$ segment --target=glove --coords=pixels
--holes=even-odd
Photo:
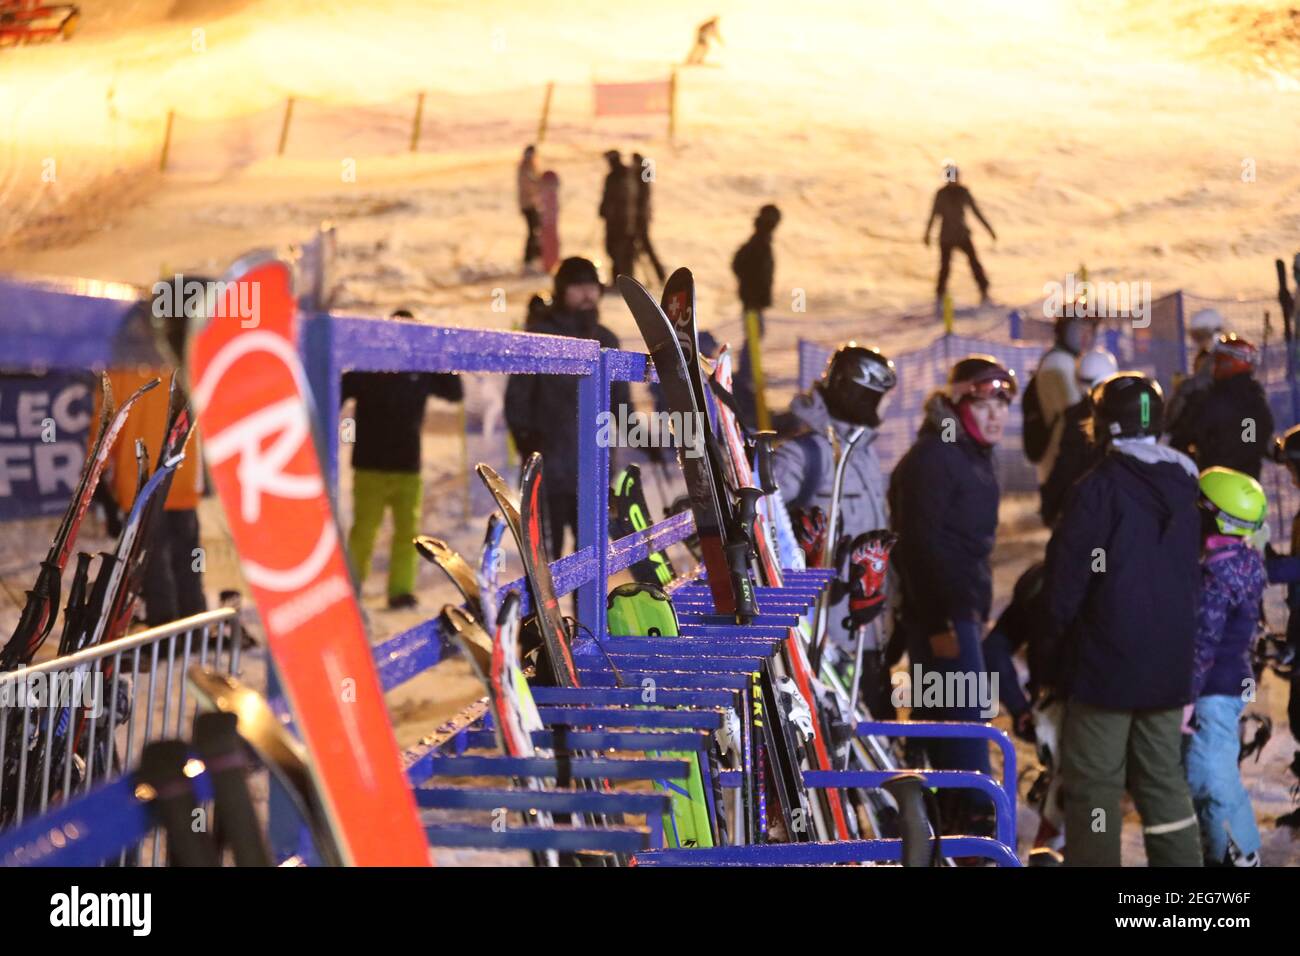
[[[792,515],[795,537],[805,556],[806,568],[822,567],[827,530],[827,518],[820,506],[813,506],[810,510],[796,509]]]
[[[848,556],[848,577],[849,613],[844,622],[845,628],[854,629],[866,626],[876,619],[885,607],[884,587],[888,566],[890,552],[897,540],[897,535],[887,530],[878,529],[863,533],[853,540]]]

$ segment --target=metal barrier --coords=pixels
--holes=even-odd
[[[0,828],[21,825],[26,817],[38,815],[123,774],[136,765],[146,743],[183,734],[197,707],[188,696],[183,674],[192,662],[215,667],[233,675],[239,672],[242,640],[237,608],[227,606],[134,634],[100,646],[0,675]],[[150,863],[158,862],[159,837],[153,837]],[[128,852],[122,851],[121,862],[128,862]]]

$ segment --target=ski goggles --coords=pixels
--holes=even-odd
[[[1001,399],[1008,404],[1012,402],[1018,391],[1013,372],[997,372],[992,371],[978,375],[973,379],[949,385],[949,396],[954,402],[967,399],[972,401],[993,398]]]

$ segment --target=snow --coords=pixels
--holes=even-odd
[[[775,201],[785,214],[776,236],[777,302],[768,318],[771,376],[789,381],[798,336],[829,342],[852,336],[896,351],[929,341],[937,330],[927,318],[937,254],[919,242],[942,160],[953,157],[1000,239],[975,235],[998,301],[1019,304],[1042,297],[1044,284],[1085,263],[1092,279],[1149,282],[1155,294],[1181,287],[1228,300],[1272,296],[1274,256],[1289,258],[1300,230],[1297,17],[1283,2],[1080,0],[912,0],[908,3],[744,2],[625,4],[571,0],[558,9],[519,0],[478,0],[473,5],[415,0],[127,0],[83,5],[82,29],[72,42],[0,51],[0,269],[146,283],[177,271],[213,274],[250,248],[300,242],[324,218],[338,223],[341,307],[380,315],[403,305],[430,323],[508,327],[521,321],[526,297],[545,282],[517,274],[522,239],[512,174],[521,147],[535,138],[546,82],[557,84],[540,166],[560,173],[563,253],[603,257],[596,210],[605,148],[637,149],[655,162],[655,245],[667,265],[688,264],[698,276],[701,327],[734,339],[740,322],[728,263],[759,205]],[[716,12],[724,41],[707,67],[680,71],[677,139],[668,143],[665,117],[592,119],[590,82],[663,78],[688,50],[696,23]],[[478,522],[461,526],[459,454],[447,421],[430,432],[428,526],[476,549]],[[393,698],[405,744],[478,693],[458,662]],[[1283,812],[1290,747],[1278,693],[1264,685],[1279,730],[1260,764],[1246,769],[1262,813]],[[1041,547],[1042,531],[1023,519],[1030,502],[1009,501],[997,558],[1000,596]],[[420,618],[380,610],[380,591],[366,592],[375,631],[383,637]],[[1266,862],[1300,862],[1300,851],[1266,826]],[[627,310],[607,298],[602,314],[629,345],[637,339]],[[417,91],[427,94],[419,152],[406,151]],[[952,290],[960,306],[976,298],[964,261],[955,263]],[[156,168],[168,111],[175,112],[168,172]],[[285,156],[274,155],[288,96],[296,98]],[[998,325],[998,312],[958,320],[963,330]],[[5,531],[5,568],[21,546]],[[425,612],[443,595],[428,585]]]

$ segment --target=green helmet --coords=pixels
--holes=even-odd
[[[1216,465],[1202,472],[1199,481],[1202,507],[1213,514],[1219,531],[1224,535],[1250,536],[1264,525],[1267,513],[1267,497],[1260,483],[1244,473]]]

